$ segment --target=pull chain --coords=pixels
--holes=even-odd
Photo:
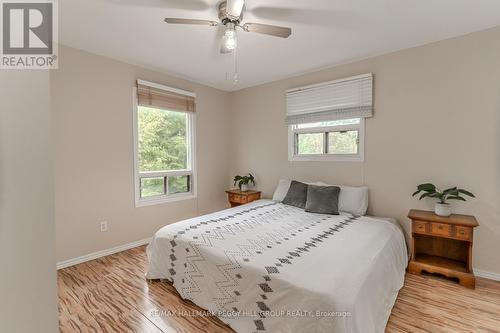
[[[233,84],[236,85],[238,84],[238,70],[237,53],[237,49],[235,49],[234,51],[233,49],[234,57],[234,69]]]
[[[234,86],[235,84],[236,86],[239,82],[238,69],[238,64],[237,53],[236,49],[232,51],[233,58],[226,57],[229,61],[233,60],[233,64],[228,64],[229,66],[233,65],[234,72],[232,74],[230,70],[226,72],[225,77],[227,82],[228,80],[229,82],[231,75],[232,77]]]

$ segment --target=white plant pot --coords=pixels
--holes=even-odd
[[[241,191],[244,192],[248,191],[249,189],[249,188],[248,184],[242,184],[241,187]]]
[[[448,204],[436,203],[435,206],[435,214],[440,216],[447,217],[451,215],[451,206]]]

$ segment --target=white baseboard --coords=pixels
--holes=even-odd
[[[500,281],[500,274],[477,269],[474,269],[474,274],[478,277],[489,279],[497,281]]]
[[[146,239],[140,240],[111,248],[92,253],[82,256],[75,258],[70,259],[63,261],[57,263],[57,270],[68,267],[89,261],[113,254],[131,249],[137,247],[148,244],[151,240],[151,237]]]

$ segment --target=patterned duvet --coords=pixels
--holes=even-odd
[[[380,219],[347,215],[336,216],[308,213],[301,209],[268,200],[260,200],[253,203],[169,225],[158,231],[147,249],[149,261],[148,279],[169,279],[183,298],[188,299],[217,316],[238,332],[383,332],[399,290],[403,285],[407,256],[404,236],[397,224]]]

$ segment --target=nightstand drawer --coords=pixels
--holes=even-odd
[[[260,199],[261,193],[260,191],[251,191],[253,190],[246,191],[242,191],[235,189],[231,190],[227,190],[226,192],[228,195],[228,199],[231,206],[231,207],[235,207],[240,205],[249,203],[253,201],[258,200]]]
[[[229,201],[239,203],[247,203],[247,196],[240,195],[236,194],[233,194],[229,195]]]
[[[412,225],[412,231],[416,233],[428,233],[428,229],[429,223],[427,222],[418,221],[414,221]]]
[[[472,240],[472,229],[468,227],[458,226],[456,226],[456,233],[455,237],[459,239],[466,240]]]
[[[450,229],[450,225],[446,224],[438,223],[432,223],[431,226],[431,232],[433,235],[444,236],[451,236]]]

